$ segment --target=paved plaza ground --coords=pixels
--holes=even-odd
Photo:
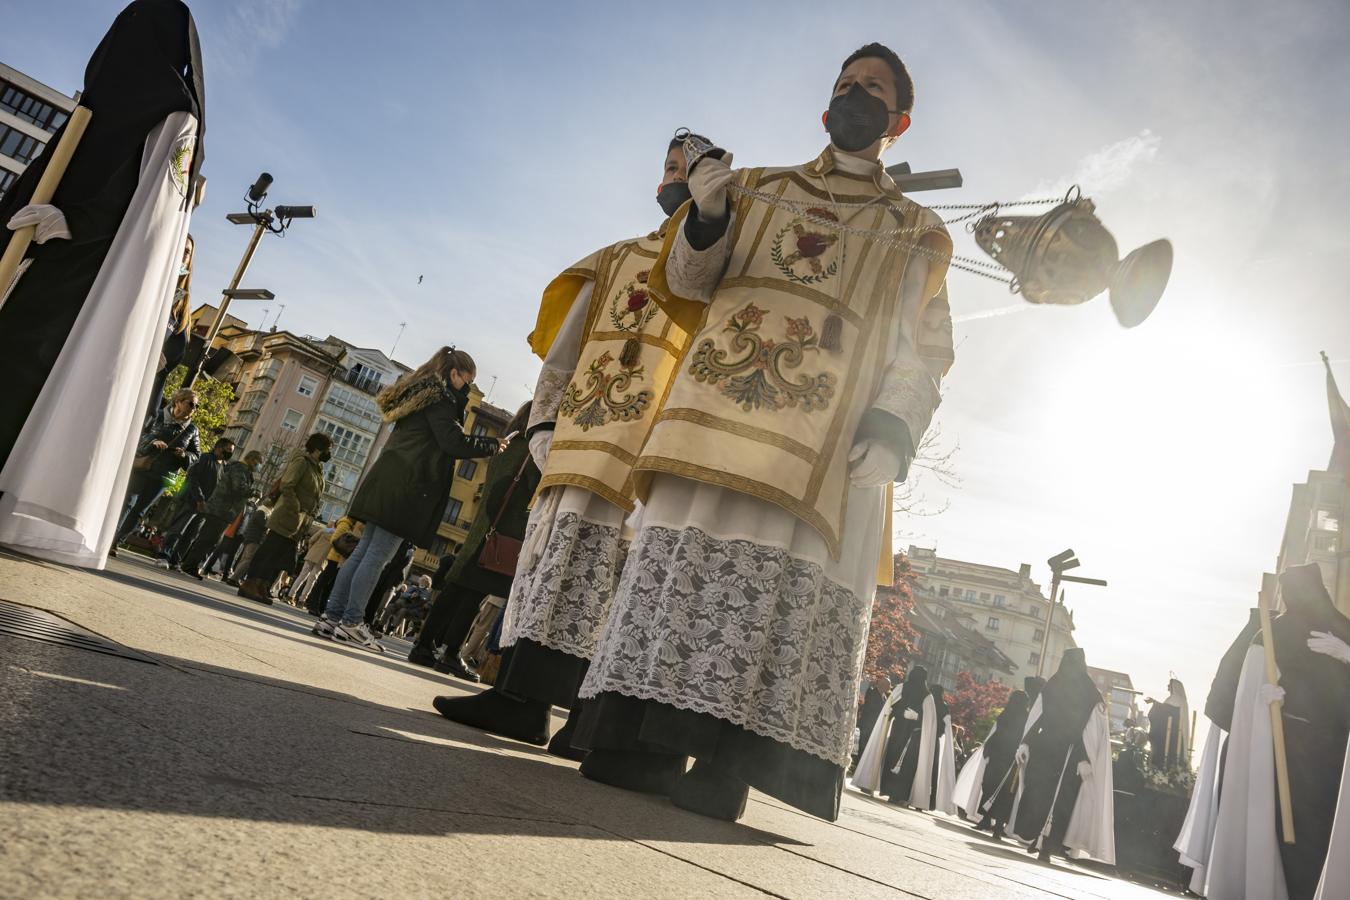
[[[1037,863],[1011,842],[997,843],[951,818],[905,811],[848,791],[838,823],[825,823],[753,792],[744,821],[733,825],[688,814],[665,801],[586,782],[570,764],[537,749],[454,725],[431,711],[432,697],[480,689],[406,663],[407,643],[394,640],[383,657],[312,638],[308,615],[284,605],[265,607],[236,597],[230,589],[157,570],[126,552],[102,574],[64,568],[0,553],[0,600],[44,610],[146,656],[135,659],[0,634],[0,896],[7,897],[587,897],[731,897],[1130,898],[1162,895],[1097,867]]]

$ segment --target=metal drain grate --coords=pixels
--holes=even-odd
[[[0,600],[0,636],[9,636],[100,653],[157,665],[157,661],[136,651],[108,640],[47,612]]]

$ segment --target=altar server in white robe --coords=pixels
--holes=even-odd
[[[28,203],[49,157],[41,155],[0,201],[0,221],[11,227],[35,225],[35,240],[25,267],[0,306],[0,381],[6,385],[6,401],[0,414],[0,544],[62,563],[102,569],[112,543],[178,277],[203,156],[204,93],[200,51],[193,17],[181,0],[136,0],[121,12],[89,61],[81,101],[93,117],[49,205]]]
[[[636,465],[644,507],[608,622],[580,694],[585,702],[575,743],[589,749],[582,775],[611,785],[666,794],[680,807],[727,820],[742,815],[749,785],[821,818],[835,820],[851,746],[869,613],[878,580],[889,483],[903,478],[940,399],[939,381],[952,361],[949,312],[942,286],[951,242],[938,216],[901,194],[880,163],[880,154],[909,126],[914,84],[896,54],[875,43],[852,55],[833,79],[826,124],[831,144],[810,163],[776,168],[732,169],[730,155],[697,155],[689,177],[693,199],[674,217],[648,283],[653,297],[693,339]],[[886,244],[872,237],[881,233],[904,236]]]

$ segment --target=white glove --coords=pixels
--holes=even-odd
[[[1092,768],[1091,763],[1085,760],[1079,762],[1077,769],[1077,775],[1082,780],[1088,779],[1092,774]]]
[[[553,429],[545,429],[537,432],[529,438],[529,450],[538,468],[543,471],[551,446],[554,434]]]
[[[1285,689],[1277,685],[1266,683],[1261,685],[1258,691],[1258,698],[1267,705],[1283,701],[1286,695]]]
[[[904,718],[911,721],[918,720],[919,716],[918,712],[910,708],[906,708],[903,713]]]
[[[17,211],[6,226],[12,231],[28,226],[35,226],[34,242],[40,245],[53,238],[69,240],[71,236],[64,214],[57,207],[47,204],[30,204]]]
[[[881,486],[893,482],[900,468],[900,459],[894,451],[880,442],[872,440],[865,440],[853,446],[848,456],[850,471],[850,479],[853,485],[860,488]]]
[[[1344,663],[1350,664],[1350,646],[1333,635],[1327,632],[1314,632],[1310,634],[1307,644],[1308,648],[1315,652],[1327,655]]]
[[[1015,753],[1015,761],[1020,765],[1025,765],[1029,760],[1029,746],[1025,744],[1020,744]]]
[[[733,155],[727,152],[721,159],[706,157],[699,161],[688,179],[688,185],[692,196],[698,207],[700,218],[710,222],[720,220],[727,213],[727,187],[735,178],[731,166]]]

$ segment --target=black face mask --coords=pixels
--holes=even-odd
[[[219,454],[219,458],[223,461],[227,461],[231,459],[233,455],[233,449],[227,449],[229,450],[224,450]]]
[[[827,130],[834,145],[840,149],[849,152],[857,152],[869,147],[886,132],[889,122],[889,111],[884,101],[870,93],[856,82],[844,95],[836,97],[830,103],[826,123]]]
[[[320,462],[324,462],[325,463],[331,460],[332,456],[331,451],[325,450],[320,453],[318,458]]]
[[[675,181],[662,186],[659,190],[656,199],[665,214],[671,216],[687,201],[692,197],[688,184],[683,181]]]

